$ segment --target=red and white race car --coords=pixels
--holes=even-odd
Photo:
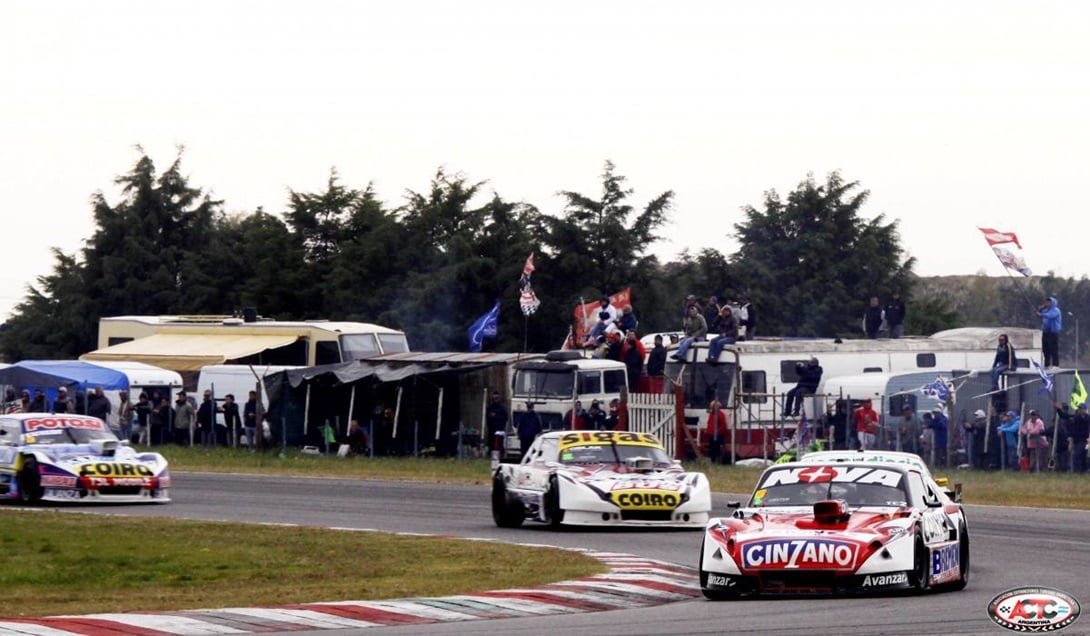
[[[905,462],[837,461],[777,464],[765,470],[745,507],[735,504],[733,515],[709,520],[700,551],[699,578],[704,597],[715,600],[730,599],[744,595],[771,593],[826,593],[850,591],[876,592],[944,587],[962,590],[969,580],[970,546],[968,524],[961,504],[949,498],[927,473]]]
[[[40,501],[63,502],[87,501],[123,503],[144,502],[164,503],[169,501],[170,475],[166,459],[158,453],[137,451],[118,439],[103,421],[94,417],[73,414],[19,413],[0,415],[0,498],[15,499],[31,505]]]

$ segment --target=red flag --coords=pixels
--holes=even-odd
[[[531,253],[528,257],[525,262],[523,271],[523,275],[528,277],[535,270],[534,261],[534,253]]]
[[[994,229],[977,227],[983,233],[986,240],[991,247],[998,244],[1013,243],[1020,249],[1022,249],[1016,233],[1002,232]]]
[[[581,343],[598,319],[599,309],[599,301],[595,301],[578,305],[574,308],[575,342]],[[631,307],[631,288],[627,288],[610,296],[610,304],[622,312],[626,306]]]

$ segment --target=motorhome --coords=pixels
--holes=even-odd
[[[1019,368],[1029,368],[1028,353],[1040,349],[1040,333],[1037,329],[1017,328],[962,328],[942,331],[927,337],[868,340],[762,338],[726,346],[715,363],[707,363],[708,343],[696,343],[689,351],[686,361],[668,360],[666,372],[668,378],[683,386],[686,422],[691,428],[703,423],[709,403],[716,399],[729,410],[733,429],[747,429],[744,456],[765,456],[774,452],[773,439],[764,436],[764,431],[786,434],[798,422],[796,417],[787,422],[781,415],[785,393],[797,384],[796,364],[816,356],[823,369],[823,378],[872,373],[935,372],[954,369],[987,369],[991,367],[999,334],[1006,333],[1017,351]]]
[[[85,354],[80,359],[90,361],[138,361],[185,373],[195,372],[207,365],[230,363],[241,364],[311,366],[349,361],[380,354],[410,351],[404,332],[368,323],[328,321],[284,321],[262,320],[251,313],[242,318],[230,316],[118,316],[101,318],[99,322],[98,349]]]

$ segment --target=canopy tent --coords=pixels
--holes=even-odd
[[[298,338],[294,335],[197,334],[156,334],[89,352],[81,356],[82,361],[137,361],[177,371],[197,371],[208,365],[219,364],[257,354],[265,350],[283,347],[294,343]]]
[[[346,426],[350,418],[361,418],[365,423],[375,407],[388,406],[394,411],[394,426],[401,450],[414,449],[430,440],[448,440],[462,422],[473,422],[482,416],[487,392],[506,383],[506,366],[514,361],[541,356],[534,354],[460,353],[403,352],[372,357],[344,363],[289,369],[265,377],[264,385],[269,398],[269,420],[282,444],[291,445],[316,442],[310,432],[317,431],[323,421],[341,422]],[[462,405],[467,399],[470,405],[462,410]],[[470,376],[476,380],[459,380]]]
[[[89,388],[100,387],[104,390],[127,390],[129,386],[128,378],[124,373],[86,362],[66,360],[25,360],[0,370],[0,384],[7,384],[21,388],[52,388],[76,386],[76,389],[85,391]]]

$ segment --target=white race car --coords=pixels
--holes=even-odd
[[[930,476],[908,463],[869,461],[815,461],[777,464],[764,471],[747,505],[736,509],[731,516],[711,520],[706,528],[699,559],[699,575],[703,596],[715,600],[736,598],[743,595],[768,593],[879,592],[906,589],[924,590],[933,587],[964,588],[969,578],[969,529],[961,504],[948,498]]]
[[[114,435],[103,421],[94,417],[72,414],[18,413],[0,415],[0,498],[15,499],[31,505],[40,501],[63,502],[87,501],[124,503],[143,502],[169,502],[170,476],[167,461],[158,453],[139,453]]]
[[[709,519],[711,507],[710,486],[705,474],[684,471],[679,462],[673,460],[655,436],[641,433],[606,431],[562,431],[542,434],[534,442],[519,464],[500,464],[493,474],[492,509],[495,522],[499,527],[517,527],[529,519],[554,525],[632,525],[686,527],[703,527]]]

